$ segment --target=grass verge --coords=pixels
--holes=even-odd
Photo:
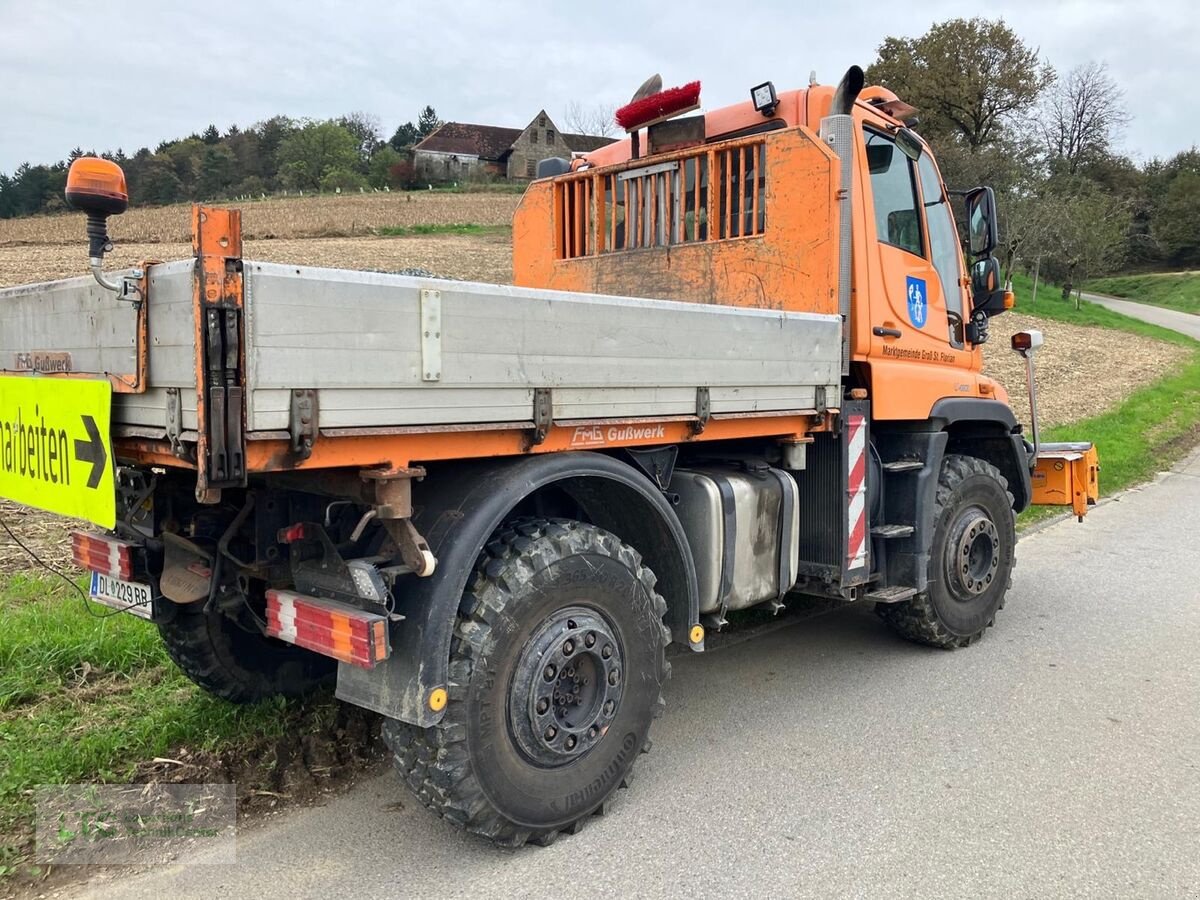
[[[1200,344],[1185,335],[1117,313],[1085,301],[1077,311],[1073,300],[1063,301],[1058,288],[1050,284],[1039,288],[1039,300],[1030,302],[1032,284],[1029,278],[1015,276],[1013,286],[1018,296],[1017,309],[1024,314],[1073,324],[1114,329],[1186,346],[1193,350],[1191,359],[1173,374],[1132,394],[1116,407],[1072,424],[1047,429],[1042,438],[1048,441],[1092,440],[1098,448],[1101,464],[1101,493],[1106,496],[1149,478],[1178,461],[1200,441]],[[1023,513],[1019,524],[1026,525],[1059,512],[1055,507],[1037,507]]]
[[[1173,273],[1151,273],[1116,276],[1089,281],[1085,286],[1086,290],[1200,315],[1200,271]]]
[[[41,874],[32,863],[33,790],[37,785],[94,782],[193,781],[237,782],[242,806],[256,798],[304,797],[343,774],[368,764],[377,752],[366,716],[323,695],[303,702],[279,700],[239,707],[211,697],[190,683],[168,659],[155,626],[127,615],[108,616],[103,606],[89,611],[77,593],[50,575],[16,575],[0,578],[0,822],[0,885],[7,877],[25,881]]]
[[[375,229],[375,233],[380,236],[397,237],[448,235],[475,235],[498,234],[508,233],[510,226],[496,225],[484,225],[472,223],[455,223],[453,224],[420,224],[409,226],[387,226]]]

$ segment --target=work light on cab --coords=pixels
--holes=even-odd
[[[110,215],[119,215],[127,209],[128,197],[125,176],[120,166],[110,160],[94,157],[80,157],[72,163],[68,172],[65,199],[71,207],[86,213],[89,244],[89,266],[98,283],[107,289],[126,295],[130,290],[128,280],[123,283],[112,282],[105,277],[102,270],[104,255],[114,249],[107,233],[107,220]]]
[[[751,95],[754,109],[766,117],[772,116],[778,106],[778,99],[775,87],[771,81],[767,81],[751,89]]]

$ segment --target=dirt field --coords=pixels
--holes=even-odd
[[[506,234],[470,236],[302,238],[326,227],[348,233],[388,225],[466,222],[501,224],[507,222],[516,204],[515,196],[434,194],[403,201],[398,195],[267,201],[245,207],[247,230],[261,236],[247,240],[246,257],[270,261],[389,271],[418,266],[451,278],[507,283],[512,277],[510,239]],[[1040,414],[1045,425],[1070,423],[1113,406],[1134,389],[1159,378],[1189,354],[1185,348],[1127,334],[1036,319],[1013,312],[993,320],[991,342],[984,347],[985,370],[1008,388],[1018,419],[1028,420],[1023,362],[1008,347],[1011,333],[1029,328],[1041,329],[1047,341],[1038,358]],[[77,216],[0,221],[0,287],[83,274],[86,263],[82,220]],[[190,256],[186,207],[134,211],[113,224],[112,232],[118,239],[138,235],[145,243],[118,243],[110,262],[116,267],[154,258],[171,259]],[[61,520],[0,502],[0,517],[51,563],[69,565],[69,547]],[[0,573],[25,569],[27,559],[0,527]]]
[[[507,193],[454,193],[428,191],[276,198],[236,204],[242,211],[244,238],[284,238],[352,236],[372,234],[379,228],[470,223],[489,226],[510,224],[520,195]],[[191,242],[190,205],[180,203],[172,206],[135,208],[110,221],[110,234],[119,243],[152,243]],[[70,212],[52,215],[0,220],[0,247],[16,244],[70,244],[79,246],[84,231],[83,216]]]

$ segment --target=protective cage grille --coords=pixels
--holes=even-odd
[[[763,235],[766,228],[766,142],[761,136],[718,147],[702,147],[652,164],[611,172],[584,172],[557,181],[554,188],[557,258],[572,259],[613,252]]]

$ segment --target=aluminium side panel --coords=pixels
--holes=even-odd
[[[247,304],[248,429],[254,431],[286,429],[290,389],[320,390],[320,427],[413,426],[530,420],[535,388],[551,388],[556,420],[693,414],[697,387],[708,387],[714,414],[812,408],[822,386],[833,396],[840,379],[841,325],[837,316],[541,290],[374,273],[245,262]],[[421,289],[437,291],[441,330],[427,337],[422,332]],[[431,354],[428,341],[435,341],[441,371],[431,374],[421,362]]]
[[[40,353],[69,354],[71,372],[133,374],[137,367],[137,313],[133,304],[118,300],[115,294],[100,287],[91,275],[0,290],[0,370],[17,370],[17,354]],[[114,394],[113,423],[157,427],[165,427],[165,388],[181,387],[185,428],[195,429],[195,361],[193,311],[193,259],[155,265],[150,270],[150,301],[148,309],[148,388],[145,394]],[[109,272],[115,280],[131,270]]]

